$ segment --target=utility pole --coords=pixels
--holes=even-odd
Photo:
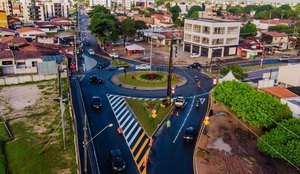
[[[153,42],[152,44],[153,39],[152,41],[152,34],[151,37],[151,42],[150,55],[150,75],[152,72],[152,58],[153,44],[152,46]]]
[[[168,74],[167,89],[167,97],[168,103],[170,103],[171,97],[171,88],[172,72],[172,65],[173,49],[173,39],[172,37],[171,43],[170,54],[169,59]]]
[[[84,130],[83,128],[84,134],[84,140],[83,144],[84,148],[84,173],[87,174],[87,116],[85,112],[84,115]]]
[[[65,108],[63,104],[62,86],[61,75],[61,65],[59,65],[58,68],[58,73],[59,87],[60,103],[61,118],[62,120],[62,129],[63,141],[64,149],[66,149],[65,134],[65,121],[64,114]]]

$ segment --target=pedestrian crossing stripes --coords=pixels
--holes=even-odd
[[[135,97],[120,95],[116,95],[108,94],[109,96],[113,96],[111,100],[113,100],[117,97],[127,98],[139,100],[153,100],[151,101],[156,100],[162,100],[166,98],[145,98]]]
[[[123,134],[129,148],[132,154],[134,160],[138,169],[141,174],[146,174],[145,160],[146,161],[147,160],[150,149],[149,145],[150,139],[149,137],[134,115],[124,99],[125,96],[115,95],[108,94],[107,97],[108,99],[115,116],[120,128],[123,130]],[[125,97],[128,98],[135,98],[133,97]]]

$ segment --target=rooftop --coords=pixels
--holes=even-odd
[[[262,88],[261,90],[270,94],[275,97],[280,99],[285,98],[296,97],[298,96],[294,93],[285,88],[277,87],[270,87],[266,88]]]
[[[31,31],[34,31],[43,32],[43,31],[37,28],[31,27],[23,27],[16,30],[18,33],[19,33]]]
[[[274,37],[288,37],[288,35],[284,33],[274,32],[263,32],[262,34],[268,35]]]
[[[5,27],[0,27],[0,34],[2,32],[6,32],[15,33],[15,31]]]
[[[189,20],[193,20],[206,22],[215,23],[222,23],[233,22],[234,23],[239,22],[241,21],[235,20],[221,19],[217,19],[203,18],[199,18],[197,19],[186,19]]]

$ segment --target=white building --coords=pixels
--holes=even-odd
[[[48,19],[54,16],[64,17],[68,17],[69,13],[71,6],[70,8],[70,3],[66,0],[54,0],[50,2],[44,2],[44,7],[45,11],[44,14],[46,19]]]
[[[300,118],[300,98],[299,96],[297,97],[287,98],[281,99],[281,103],[286,104],[287,104],[291,111],[292,111],[294,119],[295,118]]]
[[[90,0],[89,2],[91,7],[92,6],[101,5],[107,8],[111,8],[112,6],[112,1],[110,0]]]
[[[183,50],[192,53],[196,53],[202,56],[207,57],[211,61],[213,57],[218,57],[235,56],[237,53],[237,49],[239,41],[239,38],[241,23],[240,21],[236,21],[220,19],[213,19],[201,18],[196,20],[189,19],[185,19],[184,32],[184,43]]]
[[[296,65],[281,66],[279,67],[278,76],[278,83],[284,85],[288,87],[289,86],[300,86],[300,64],[294,64]]]
[[[0,11],[5,11],[7,15],[11,15],[12,13],[12,0],[0,0]]]
[[[35,40],[36,39],[36,35],[43,35],[47,34],[43,31],[37,28],[29,27],[22,27],[24,28],[20,28],[16,30],[20,37],[24,37],[23,38]]]
[[[131,0],[122,0],[122,4],[123,10],[131,10],[132,2]]]

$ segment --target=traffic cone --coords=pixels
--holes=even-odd
[[[179,112],[177,110],[176,116],[178,117],[179,116]]]
[[[117,128],[118,134],[122,135],[123,133],[121,128],[119,126],[118,130]]]

